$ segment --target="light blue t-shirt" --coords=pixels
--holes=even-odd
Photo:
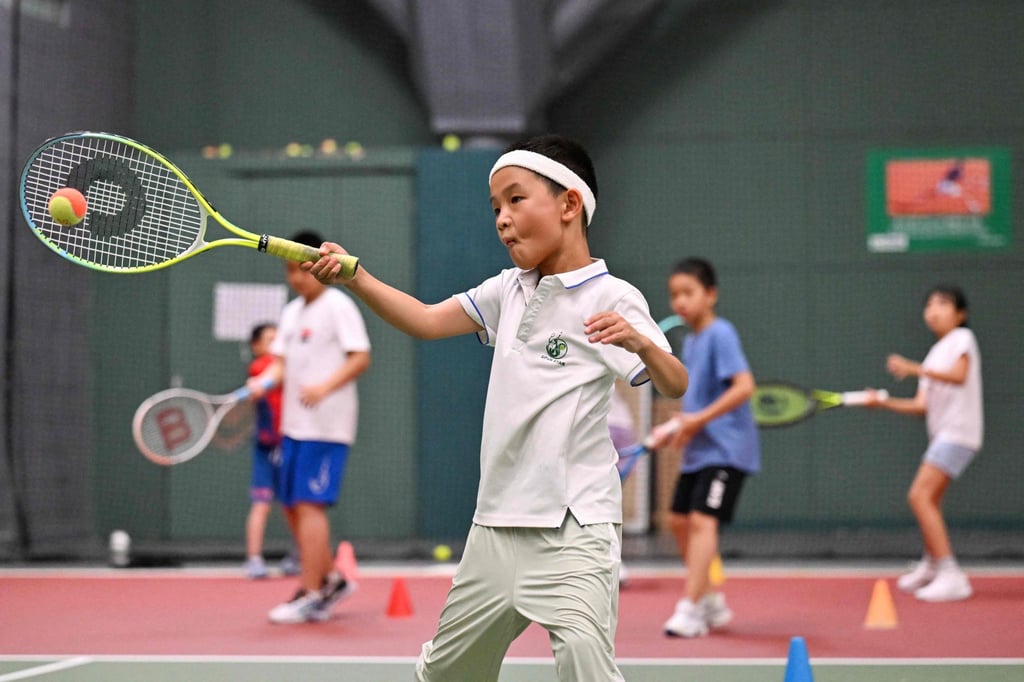
[[[682,399],[683,412],[688,413],[698,412],[713,402],[729,388],[733,376],[750,369],[734,325],[721,318],[716,318],[706,329],[686,335],[681,356],[689,372],[689,386]],[[760,471],[760,448],[757,427],[748,401],[738,408],[709,422],[685,447],[682,471],[688,473],[714,466],[729,466],[751,474]]]

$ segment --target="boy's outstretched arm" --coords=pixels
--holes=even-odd
[[[326,241],[320,248],[321,257],[319,261],[301,264],[320,282],[326,284],[343,284],[385,321],[401,331],[420,339],[435,339],[476,332],[482,329],[465,312],[456,299],[450,298],[435,304],[425,304],[414,297],[377,279],[360,265],[354,277],[347,279],[339,278],[340,266],[336,259],[329,257],[329,253],[347,253],[340,245]]]
[[[649,338],[639,333],[618,313],[609,311],[596,314],[585,321],[585,331],[592,343],[614,344],[638,355],[646,365],[647,372],[657,391],[668,398],[680,398],[685,392],[688,386],[688,371],[680,360],[672,354],[661,349]]]

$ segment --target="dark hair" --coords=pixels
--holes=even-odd
[[[924,305],[934,295],[938,295],[950,301],[956,310],[964,313],[964,318],[960,326],[965,327],[969,326],[967,320],[968,305],[966,296],[963,291],[959,286],[951,284],[939,284],[930,288],[927,292],[924,298]]]
[[[322,245],[325,240],[323,238],[319,233],[311,230],[304,230],[292,235],[291,240],[311,247],[318,248]]]
[[[249,341],[250,345],[257,342],[261,337],[265,330],[269,328],[275,328],[276,324],[269,322],[265,322],[255,325],[252,330]]]
[[[708,260],[697,257],[688,257],[679,261],[674,265],[670,274],[686,274],[695,277],[705,289],[709,289],[717,287],[717,277],[713,266]]]
[[[583,145],[573,140],[557,134],[548,134],[525,139],[514,143],[505,149],[503,153],[519,150],[525,150],[540,154],[556,161],[570,169],[584,181],[590,189],[596,201],[598,197],[598,188],[595,169],[592,160]],[[560,193],[568,189],[553,180],[539,174],[538,175],[548,182],[554,192]],[[585,230],[587,225],[585,219],[584,224]]]

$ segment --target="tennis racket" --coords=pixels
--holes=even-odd
[[[619,456],[617,466],[620,476],[620,480],[624,481],[632,471],[642,456],[649,454],[666,438],[680,428],[680,423],[675,420],[669,420],[653,428],[651,432],[643,441],[617,449]]]
[[[779,381],[758,382],[757,387],[751,399],[751,404],[756,424],[762,428],[771,428],[789,426],[799,423],[825,410],[843,406],[854,406],[865,405],[873,392],[881,401],[889,397],[886,390],[838,392],[811,389],[787,382]]]
[[[267,234],[260,235],[238,228],[219,214],[179,168],[159,153],[134,140],[114,134],[91,132],[72,132],[46,141],[29,157],[20,180],[21,210],[34,233],[51,249],[74,263],[105,272],[132,273],[158,270],[219,246],[243,246],[296,262],[317,261],[319,249]],[[52,194],[63,188],[74,188],[87,198],[87,210],[83,221],[68,228],[55,221],[48,210]],[[209,242],[204,238],[210,216],[234,236]],[[354,276],[359,260],[353,256],[337,254],[343,278]]]
[[[214,438],[222,421],[234,407],[249,397],[251,391],[246,387],[242,387],[228,394],[215,396],[185,388],[172,388],[157,393],[144,400],[136,410],[132,424],[132,433],[136,444],[142,454],[154,463],[165,466],[177,465],[192,459],[205,450]]]

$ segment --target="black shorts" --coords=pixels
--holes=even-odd
[[[715,517],[722,523],[728,523],[732,520],[735,507],[746,476],[745,472],[732,467],[709,467],[695,472],[681,474],[678,479],[671,509],[672,513],[685,514],[696,511]]]

